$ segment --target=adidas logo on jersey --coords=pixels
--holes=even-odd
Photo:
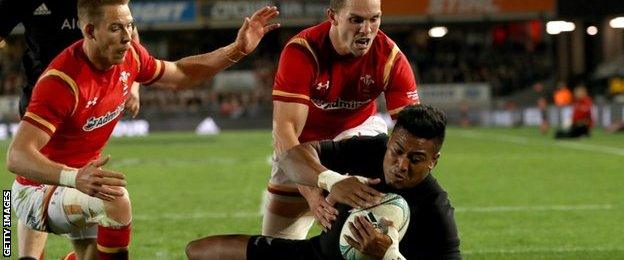
[[[38,16],[49,15],[51,14],[51,12],[48,8],[45,3],[42,3],[33,13],[34,16]]]

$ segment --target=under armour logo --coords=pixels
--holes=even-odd
[[[327,90],[329,87],[329,80],[324,83],[320,82],[321,83],[317,83],[317,85],[316,89],[320,91],[323,90]]]
[[[98,98],[99,97],[95,97],[91,100],[87,101],[86,109],[87,108],[88,108],[97,104]]]

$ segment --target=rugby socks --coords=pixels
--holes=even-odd
[[[123,227],[115,228],[99,226],[98,227],[97,245],[99,260],[125,260],[129,259],[128,247],[130,240],[131,227],[128,225]]]

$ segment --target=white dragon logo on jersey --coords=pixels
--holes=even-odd
[[[369,87],[375,83],[375,82],[372,77],[371,75],[367,75],[360,77],[360,80],[364,83],[366,87]]]

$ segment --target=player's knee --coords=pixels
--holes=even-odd
[[[132,218],[131,213],[131,205],[130,198],[128,192],[125,188],[121,187],[112,188],[123,192],[123,195],[118,197],[111,201],[104,201],[105,210],[107,218],[105,223],[100,223],[101,225],[114,227],[119,226],[124,226],[130,223]]]
[[[191,241],[193,242],[188,243],[185,250],[186,255],[189,260],[198,259],[197,252],[197,245],[196,241]]]
[[[189,243],[186,248],[186,252],[187,258],[191,260],[200,259],[245,259],[246,255],[247,245],[249,240],[249,236],[243,235],[221,235],[217,236],[206,237]]]
[[[271,194],[268,201],[267,210],[269,212],[276,215],[287,218],[297,218],[305,213],[309,212],[309,207],[307,201],[303,197],[299,198],[292,198],[288,197],[286,198],[282,196]]]
[[[209,239],[205,238],[193,241],[189,243],[188,244],[185,250],[188,259],[191,260],[202,259],[206,259],[207,256],[205,255],[207,251],[211,251],[210,248],[211,243],[210,243]]]

